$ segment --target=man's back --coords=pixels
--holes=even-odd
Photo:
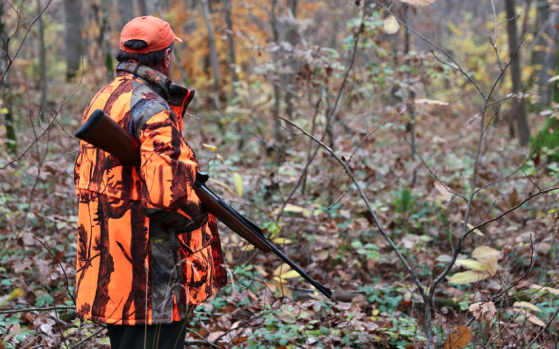
[[[168,78],[154,70],[134,62],[122,62],[117,69],[118,77],[96,95],[84,113],[83,122],[97,109],[102,109],[140,142],[142,163],[140,170],[82,141],[75,170],[77,192],[80,197],[76,294],[78,315],[111,324],[133,325],[163,323],[182,320],[188,315],[189,305],[197,305],[226,284],[226,276],[215,218],[205,215],[198,199],[191,188],[198,164],[195,155],[181,135],[182,115],[193,93],[172,83]]]

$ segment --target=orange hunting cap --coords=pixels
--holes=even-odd
[[[143,54],[164,49],[170,46],[173,41],[176,40],[182,43],[183,41],[175,35],[168,22],[156,17],[150,16],[144,16],[135,18],[126,24],[122,30],[120,37],[120,49],[126,52]],[[149,45],[145,48],[139,49],[132,49],[124,46],[124,43],[130,40],[144,40]]]

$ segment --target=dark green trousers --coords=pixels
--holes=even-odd
[[[187,317],[185,320],[169,324],[128,326],[120,325],[113,325],[107,324],[108,333],[111,344],[111,349],[183,349],[186,335]]]

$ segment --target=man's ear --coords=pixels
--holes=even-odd
[[[171,56],[173,53],[171,49],[172,48],[168,48],[167,50],[166,48],[164,59],[164,63],[166,68],[169,68],[172,62],[171,61]]]

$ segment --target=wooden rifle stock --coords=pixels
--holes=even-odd
[[[273,252],[328,298],[332,296],[332,291],[314,280],[265,238],[261,229],[255,224],[241,215],[205,186],[205,182],[209,179],[208,173],[198,172],[193,188],[196,194],[206,209],[233,231],[260,250],[265,253]],[[116,157],[125,162],[133,165],[139,169],[141,164],[140,151],[140,143],[130,135],[127,131],[101,110],[97,109],[79,129],[75,134],[76,137]]]

